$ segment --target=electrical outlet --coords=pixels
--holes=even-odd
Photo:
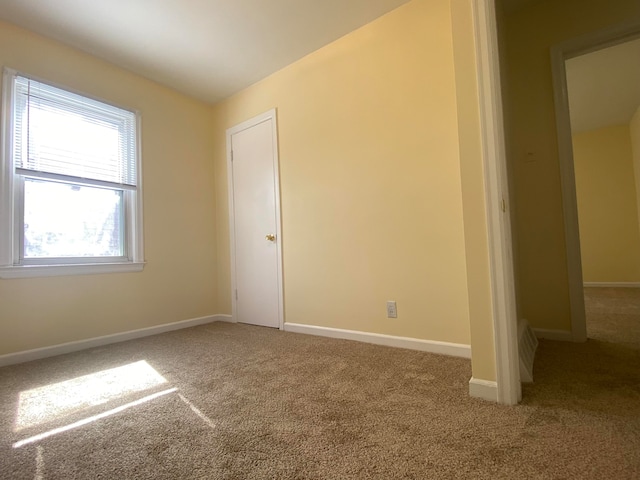
[[[397,318],[397,309],[396,302],[394,301],[387,301],[386,307],[387,309],[387,318]]]

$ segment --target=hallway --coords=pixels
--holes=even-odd
[[[628,346],[632,348],[640,349],[640,288],[585,288],[585,304],[587,315],[587,330],[588,338],[605,342]]]

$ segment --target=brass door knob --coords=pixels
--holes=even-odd
[[[266,240],[274,242],[276,238],[274,234],[267,234],[265,237]]]

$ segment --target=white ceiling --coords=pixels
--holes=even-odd
[[[213,103],[240,90],[409,1],[407,0],[52,0],[0,0],[0,18],[43,35],[80,49],[146,77],[208,102]]]
[[[570,59],[566,63],[571,123],[573,132],[586,131],[613,125],[628,124],[640,104],[640,39]]]

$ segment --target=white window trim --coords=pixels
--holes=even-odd
[[[117,273],[140,272],[144,269],[145,262],[124,262],[122,263],[86,264],[43,265],[30,265],[18,266],[0,267],[0,278],[8,279],[19,278],[60,276]]]
[[[136,110],[136,157],[138,177],[134,202],[126,202],[125,216],[128,228],[126,242],[129,260],[120,262],[32,265],[15,265],[14,261],[16,248],[15,188],[13,159],[11,149],[11,139],[13,112],[11,89],[11,76],[18,74],[90,98],[116,106],[112,103],[49,81],[5,67],[3,73],[2,104],[2,123],[0,151],[0,278],[20,278],[113,273],[140,272],[144,269],[143,208],[142,202],[143,196],[141,154],[141,114]]]

